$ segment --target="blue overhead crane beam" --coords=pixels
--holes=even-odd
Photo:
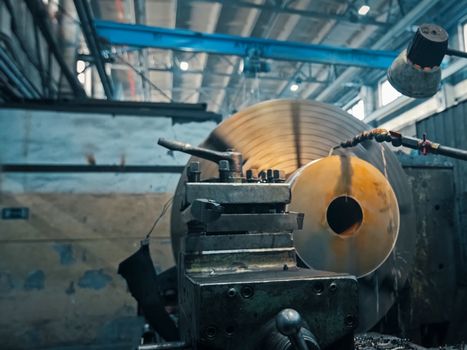
[[[378,69],[387,69],[398,54],[397,52],[339,47],[334,46],[306,44],[294,42],[220,34],[210,34],[181,29],[172,29],[107,21],[94,20],[98,36],[113,45],[121,45],[137,47],[150,47],[191,52],[203,52],[212,54],[240,56],[244,57],[253,56],[276,60],[294,61],[355,66]]]

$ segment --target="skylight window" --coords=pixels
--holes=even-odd
[[[363,100],[360,100],[357,102],[348,109],[347,112],[351,114],[355,117],[360,120],[363,120],[365,116],[364,109],[364,104]]]
[[[391,85],[388,80],[384,80],[380,85],[380,106],[384,106],[390,103],[398,98],[398,97],[402,95],[395,89]]]

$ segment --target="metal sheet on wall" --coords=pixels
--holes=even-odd
[[[421,138],[424,132],[429,139],[448,146],[467,149],[467,101],[464,102],[416,123],[417,136]],[[459,160],[452,159],[454,166],[454,172],[456,204],[456,210],[459,227],[463,229],[458,230],[459,234],[457,238],[461,250],[462,264],[462,269],[464,273],[460,273],[459,276],[466,276],[467,266],[467,230],[464,229],[467,225],[467,162]],[[467,283],[467,276],[460,282]]]

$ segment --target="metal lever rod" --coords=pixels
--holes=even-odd
[[[284,309],[278,313],[275,319],[276,321],[276,327],[279,332],[283,335],[287,336],[292,344],[295,350],[309,350],[309,349],[301,331],[303,321],[300,314],[296,310],[288,308],[289,309]]]
[[[221,152],[199,147],[196,147],[189,144],[177,141],[167,140],[163,138],[158,139],[158,144],[170,150],[178,151],[199,157],[208,160],[216,162],[223,160],[228,160],[230,168],[229,170],[237,176],[240,177],[242,176],[242,162],[243,164],[242,154],[239,152],[231,151]]]
[[[177,141],[168,140],[163,138],[158,139],[158,144],[170,150],[178,151],[196,156],[205,159],[217,162],[221,160],[230,160],[231,157],[230,152],[220,152],[207,149],[190,145],[190,144]]]

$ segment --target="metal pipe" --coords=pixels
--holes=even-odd
[[[467,160],[467,150],[460,149],[446,146],[443,145],[439,145],[437,149],[433,149],[430,153],[438,154],[462,160]]]
[[[2,46],[0,46],[0,70],[4,72],[8,79],[12,81],[23,95],[22,97],[35,99],[36,98],[41,98],[40,94],[32,84],[11,59]]]
[[[0,172],[17,173],[178,173],[182,173],[185,167],[184,165],[169,165],[165,166],[161,165],[150,166],[132,165],[127,165],[123,166],[117,165],[87,165],[65,164],[0,164]]]

